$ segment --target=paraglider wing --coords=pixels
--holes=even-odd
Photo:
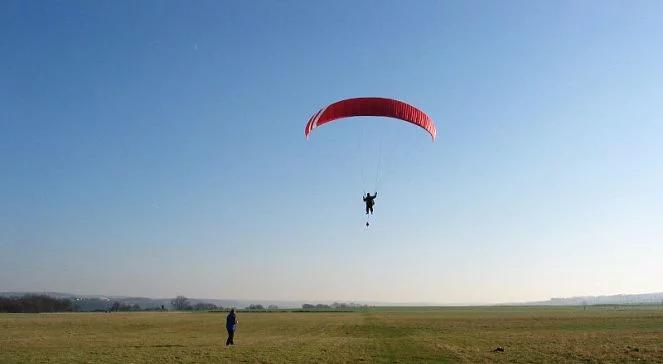
[[[436,135],[436,127],[434,122],[427,114],[413,106],[398,100],[383,98],[378,98],[356,98],[343,100],[336,102],[321,109],[310,118],[305,129],[305,135],[307,139],[312,130],[326,123],[343,118],[361,116],[374,116],[396,118],[411,123],[420,127],[427,131],[435,141]]]

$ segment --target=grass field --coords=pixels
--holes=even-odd
[[[360,312],[342,312],[308,313],[304,312],[238,313],[239,326],[234,347],[225,347],[224,313],[111,313],[13,314],[0,314],[0,362],[86,362],[90,363],[119,362],[125,363],[152,362],[461,362],[663,362],[663,306],[658,306],[627,307],[564,307],[378,308]],[[498,346],[504,347],[505,352],[492,352]]]

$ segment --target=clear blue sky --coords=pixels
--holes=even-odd
[[[414,302],[501,302],[576,295],[663,291],[663,141],[663,2],[657,1],[290,1],[2,1],[0,12],[0,290],[39,290],[167,297],[182,294],[193,297]],[[327,103],[357,95],[400,98],[422,108],[438,122],[438,140],[433,144],[422,130],[389,120],[362,117],[319,128],[307,142],[302,134],[308,116]],[[372,185],[379,159],[384,172],[372,227],[365,229],[361,193]]]

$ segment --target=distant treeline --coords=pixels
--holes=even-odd
[[[341,303],[335,302],[330,305],[328,304],[303,304],[301,310],[308,311],[318,311],[341,310],[352,310],[364,308],[368,308],[370,306],[361,304],[351,303]],[[252,304],[244,308],[244,310],[249,311],[272,311],[279,310],[279,307],[276,305],[270,305],[266,308],[260,304]]]
[[[267,310],[272,311],[279,310],[279,307],[276,305],[268,305],[266,309],[262,304],[252,304],[244,308],[244,310],[249,311],[265,311]]]
[[[66,312],[75,310],[70,299],[59,299],[43,295],[25,295],[20,297],[0,297],[0,312],[15,313],[27,313],[50,312]]]
[[[62,312],[118,312],[141,311],[166,311],[170,309],[181,311],[225,311],[224,307],[210,303],[200,302],[192,304],[189,299],[183,296],[178,296],[170,301],[170,305],[166,304],[157,306],[150,302],[140,302],[147,305],[142,306],[134,302],[127,302],[120,300],[77,297],[73,299],[65,298],[57,298],[42,294],[28,294],[21,296],[0,297],[0,312],[17,313]],[[365,308],[370,306],[353,303],[341,303],[335,302],[331,304],[302,304],[302,311],[351,310]],[[280,308],[275,305],[264,306],[260,304],[251,304],[243,309],[247,311],[276,311]]]
[[[218,306],[214,304],[201,302],[192,305],[187,297],[183,296],[178,296],[172,300],[171,300],[170,304],[175,310],[184,311],[205,311],[224,310],[223,306]]]
[[[14,296],[4,297],[0,296],[0,312],[13,313],[65,312],[119,312],[142,311],[164,311],[169,309],[162,305],[158,307],[141,307],[139,304],[123,302],[118,300],[104,300],[96,298],[77,298],[73,299],[63,298],[55,298],[47,295],[39,294],[27,294],[22,296]],[[223,308],[209,303],[198,303],[191,305],[187,299],[181,295],[171,301],[171,307],[180,310],[202,311],[213,310],[223,310]]]
[[[323,304],[303,304],[302,307],[303,310],[328,310],[332,309],[337,310],[353,309],[362,308],[367,308],[370,306],[363,304],[365,305],[353,303],[341,303],[335,302],[331,305]]]

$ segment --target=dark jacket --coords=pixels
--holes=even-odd
[[[369,193],[368,196],[363,196],[363,200],[366,204],[366,205],[370,207],[374,205],[375,204],[374,200],[377,196],[377,192],[374,196],[371,196]]]
[[[226,320],[226,326],[227,330],[232,331],[234,331],[236,323],[236,316],[234,312],[232,312],[228,314]]]

